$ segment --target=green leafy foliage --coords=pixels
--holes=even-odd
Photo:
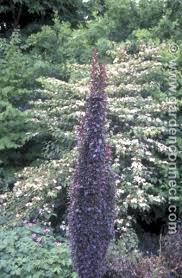
[[[61,68],[61,64],[64,69],[68,63],[78,62],[76,63],[89,63],[92,53],[92,48],[96,45],[102,56],[106,55],[106,51],[111,48],[111,42],[108,37],[110,28],[108,27],[109,21],[105,18],[101,18],[97,17],[93,20],[88,21],[85,25],[80,25],[78,29],[72,29],[70,23],[61,21],[60,20],[57,12],[55,12],[53,20],[53,26],[48,25],[43,26],[39,32],[30,35],[27,41],[32,53],[38,53],[42,58],[42,59],[52,63],[57,67]],[[65,75],[67,73],[63,72]],[[56,77],[54,73],[52,74]]]
[[[68,247],[66,242],[56,239],[48,228],[39,226],[36,224],[29,223],[18,227],[11,228],[7,230],[3,229],[0,230],[0,238],[1,242],[0,251],[0,275],[2,278],[13,277],[32,277],[36,278],[41,277],[55,277],[72,278],[76,278],[76,275],[73,271],[71,260],[70,260]]]
[[[0,150],[8,149],[12,148],[16,148],[24,144],[26,140],[26,133],[28,129],[27,125],[28,123],[28,114],[25,112],[28,98],[32,90],[30,89],[31,79],[30,65],[23,55],[19,47],[20,41],[19,35],[16,31],[12,36],[9,45],[5,40],[1,39],[1,50],[0,54],[1,64],[0,85],[1,83],[0,92],[0,120],[1,124],[0,133]]]

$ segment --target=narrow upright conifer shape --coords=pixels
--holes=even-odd
[[[68,215],[68,219],[70,242],[73,262],[79,278],[101,278],[104,273],[106,264],[105,259],[108,246],[113,234],[114,202],[115,191],[114,180],[110,165],[110,149],[106,142],[106,112],[107,100],[105,91],[106,83],[106,76],[105,67],[97,63],[97,52],[95,51],[93,56],[92,65],[92,76],[90,93],[87,98],[85,108],[85,115],[81,122],[78,134],[78,155],[73,182],[70,188],[70,202]]]

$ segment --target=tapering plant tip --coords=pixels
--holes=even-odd
[[[92,61],[91,77],[92,81],[95,81],[98,77],[99,73],[98,62],[98,52],[96,48],[93,50]]]
[[[98,52],[96,48],[93,51],[92,63],[91,74],[91,93],[103,93],[106,86],[106,80],[107,78],[105,65],[99,63],[98,60]]]
[[[97,63],[98,59],[98,52],[97,48],[94,48],[92,58],[93,59],[97,60],[96,61]]]

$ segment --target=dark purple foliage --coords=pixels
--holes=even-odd
[[[169,270],[163,265],[161,261],[161,257],[157,256],[149,256],[151,257],[146,256],[142,256],[135,267],[135,271],[137,275],[137,278],[174,278],[174,276],[171,276]]]
[[[173,277],[182,277],[182,227],[179,227],[176,233],[174,234],[168,234],[163,238],[162,243],[162,255],[164,263],[166,264],[171,271],[171,276],[173,273]]]
[[[136,274],[136,265],[129,259],[125,257],[121,256],[114,256],[108,260],[107,267],[107,271],[104,276],[103,278],[138,278],[138,276]]]
[[[104,66],[98,64],[96,51],[94,52],[92,66],[92,77],[90,93],[86,101],[85,111],[85,115],[82,120],[78,131],[78,149],[79,153],[74,176],[73,183],[70,189],[70,203],[68,216],[70,240],[73,262],[76,270],[80,278],[101,278],[105,270],[106,263],[105,259],[108,246],[113,233],[114,201],[115,189],[113,176],[110,165],[110,150],[106,142],[106,109],[107,101],[105,92],[106,82],[106,74]]]

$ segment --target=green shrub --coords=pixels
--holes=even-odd
[[[0,150],[16,148],[24,144],[26,140],[26,133],[28,129],[27,125],[28,117],[26,110],[27,110],[27,104],[29,96],[32,91],[30,87],[32,78],[31,77],[32,74],[31,69],[31,65],[30,61],[27,56],[24,56],[20,48],[20,38],[18,32],[14,32],[11,37],[10,42],[2,39],[0,41],[1,46],[0,57],[1,66],[0,73],[0,123]]]
[[[0,72],[0,158],[1,156],[0,165],[1,169],[0,174],[0,190],[7,190],[9,181],[8,180],[13,178],[15,172],[22,168],[23,166],[28,165],[38,157],[41,157],[41,152],[44,141],[48,140],[46,134],[44,138],[40,135],[41,139],[37,135],[37,130],[39,125],[35,122],[32,122],[32,114],[29,112],[32,105],[31,101],[36,99],[39,95],[38,87],[40,88],[39,83],[35,80],[40,76],[52,76],[61,77],[65,76],[65,70],[61,63],[52,63],[51,56],[49,52],[49,59],[45,60],[39,53],[27,52],[28,45],[26,41],[24,41],[18,30],[15,30],[9,39],[0,39],[0,61],[1,65]],[[45,42],[41,41],[42,45]]]
[[[54,238],[49,228],[45,227],[40,227],[38,224],[28,223],[21,226],[10,229],[9,230],[3,229],[0,230],[0,278],[17,277],[28,277],[37,278],[52,277],[73,278],[77,276],[73,271],[70,257],[69,256],[69,251],[66,242],[62,242],[58,239]]]
[[[103,58],[106,53],[106,51],[111,48],[111,43],[109,39],[110,24],[108,18],[103,18],[97,17],[93,20],[90,20],[84,24],[80,25],[78,29],[72,29],[70,23],[61,21],[57,13],[55,13],[52,26],[48,25],[44,25],[39,32],[32,34],[28,37],[27,42],[30,48],[32,53],[37,54],[41,57],[43,61],[47,61],[48,63],[52,63],[52,67],[60,67],[60,72],[64,70],[65,65],[72,62],[82,63],[89,63],[92,53],[93,47],[97,46],[99,53],[100,51]]]

